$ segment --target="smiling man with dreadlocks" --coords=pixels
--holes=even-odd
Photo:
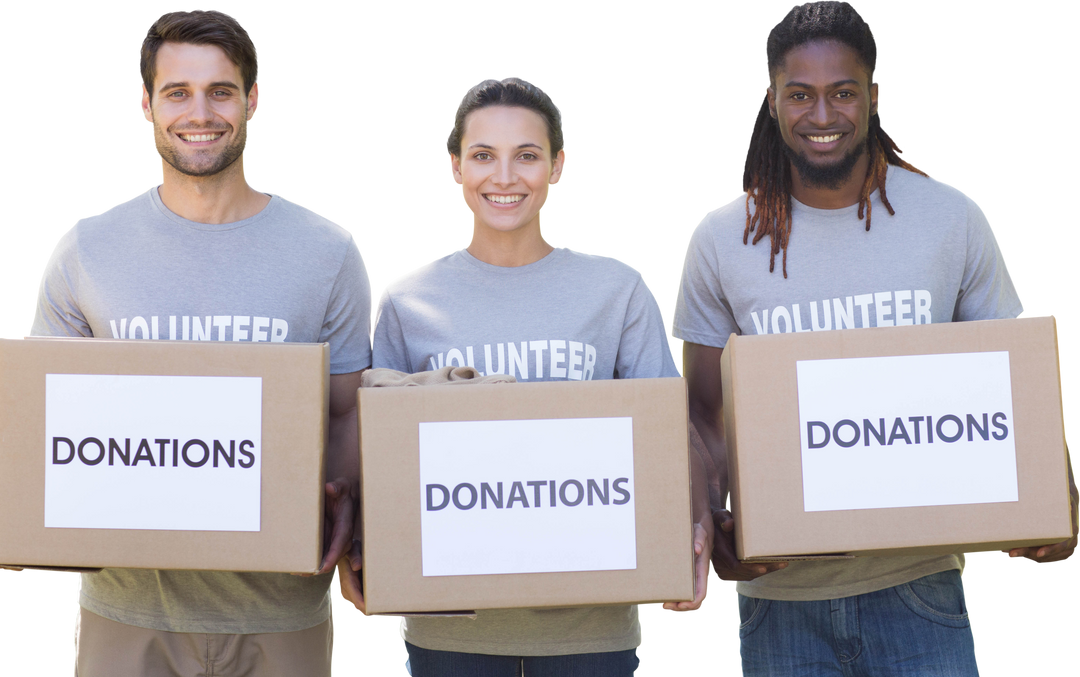
[[[732,516],[725,510],[728,482],[721,413],[720,356],[731,332],[760,334],[1017,317],[1023,311],[990,228],[980,209],[961,193],[932,179],[899,158],[899,148],[883,130],[877,112],[878,86],[872,81],[877,49],[869,27],[849,4],[822,1],[794,8],[770,33],[767,50],[770,83],[753,132],[743,177],[744,196],[707,216],[694,233],[686,259],[673,333],[684,341],[684,374],[689,382],[691,418],[711,451],[711,496],[717,529],[712,564],[722,578],[739,581],[743,670],[746,675],[977,675],[974,651],[960,577],[962,555],[858,558],[854,560],[743,564],[734,557]],[[1060,544],[1011,550],[1009,555],[1044,562],[1067,558],[1076,546],[1076,537]],[[1074,535],[1077,492],[1073,483]]]

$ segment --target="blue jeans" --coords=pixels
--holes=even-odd
[[[857,596],[823,601],[793,602],[757,599],[739,596],[741,622],[740,633],[743,674],[748,677],[781,676],[785,677],[831,675],[847,677],[880,677],[895,676],[978,677],[973,642],[959,571],[952,570],[924,577],[896,587]]]
[[[609,677],[631,677],[638,666],[636,650],[553,656],[507,656],[465,653],[424,649],[406,642],[409,656],[407,668],[412,677]]]

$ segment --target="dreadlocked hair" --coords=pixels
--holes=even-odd
[[[769,271],[774,272],[776,255],[782,253],[782,273],[787,278],[786,263],[792,223],[791,186],[791,167],[777,121],[771,116],[767,95],[756,120],[744,168],[743,189],[746,193],[746,221],[743,242],[755,244],[768,235],[771,245]],[[847,2],[817,2],[795,7],[770,33],[767,44],[768,66],[772,83],[786,56],[794,48],[813,41],[833,41],[846,45],[854,51],[871,77],[876,63],[876,45],[869,27]],[[858,217],[865,220],[865,230],[870,230],[872,211],[871,193],[876,184],[881,202],[892,216],[895,212],[888,199],[885,184],[887,168],[891,164],[925,176],[923,172],[899,158],[900,149],[881,127],[877,113],[870,118],[867,140],[867,150],[870,162],[860,195]],[[751,212],[751,199],[755,206]]]

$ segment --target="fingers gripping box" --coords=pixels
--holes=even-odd
[[[967,552],[1056,543],[1072,536],[1055,324],[1051,317],[754,336],[732,336],[722,356],[724,420],[739,559],[771,559],[829,553],[857,555]]]

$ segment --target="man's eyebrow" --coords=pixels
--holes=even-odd
[[[482,149],[490,150],[494,150],[494,147],[487,144],[481,143],[471,144],[468,148],[471,150],[475,148]],[[522,144],[517,147],[518,149],[529,148],[535,148],[543,151],[543,147],[540,145],[531,142]]]
[[[167,82],[160,87],[158,91],[161,92],[171,89],[189,87],[191,83],[185,82]],[[209,88],[228,88],[237,90],[241,89],[237,84],[230,81],[221,81],[210,83]]]
[[[846,85],[859,85],[860,81],[853,79],[847,79],[828,84],[829,89],[835,88]],[[795,87],[807,89],[813,89],[813,86],[807,83],[795,81],[789,81],[783,86],[786,88]]]

